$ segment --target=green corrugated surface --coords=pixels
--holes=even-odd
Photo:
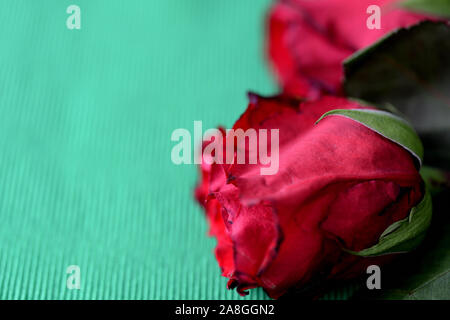
[[[245,91],[251,89],[267,95],[276,91],[265,62],[263,52],[263,19],[270,1],[152,0],[4,0],[0,4],[0,299],[239,299],[237,293],[225,290],[226,279],[222,277],[212,253],[216,241],[206,237],[207,227],[201,211],[191,197],[197,174],[195,166],[175,166],[170,159],[172,131],[177,128],[192,128],[194,120],[202,120],[205,129],[221,124],[230,126],[246,107]],[[66,9],[72,3],[81,7],[82,30],[67,30],[66,25]],[[79,264],[81,271],[81,290],[67,290],[66,285],[66,267]],[[248,298],[266,298],[262,290],[254,290]]]

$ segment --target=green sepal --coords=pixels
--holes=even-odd
[[[324,114],[317,120],[316,124],[325,117],[334,115],[346,117],[358,122],[388,139],[396,143],[411,153],[418,161],[420,165],[422,164],[424,151],[423,146],[417,134],[409,123],[403,119],[386,111],[367,109],[335,109]]]

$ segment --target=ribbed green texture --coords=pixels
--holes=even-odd
[[[177,128],[193,129],[193,120],[202,120],[205,129],[221,124],[229,127],[246,108],[246,89],[265,94],[275,93],[276,89],[264,59],[263,42],[264,16],[270,1],[152,0],[4,0],[0,4],[0,299],[239,299],[236,293],[225,289],[226,279],[222,277],[213,255],[214,240],[206,237],[207,228],[201,209],[193,202],[192,191],[198,173],[195,166],[175,166],[170,159],[172,131]],[[66,25],[66,8],[73,3],[81,7],[81,30],[67,30]],[[67,290],[66,285],[66,267],[79,264],[81,271],[81,290]],[[266,297],[262,290],[256,290],[248,297],[257,299]]]

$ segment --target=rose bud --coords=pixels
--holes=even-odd
[[[240,148],[251,154],[251,144],[243,139],[234,146],[234,139],[229,139],[230,131],[223,140],[225,154],[231,149],[234,153],[233,163],[226,163],[224,156],[206,159],[201,165],[201,179],[195,191],[197,200],[204,209],[210,228],[210,234],[218,240],[215,254],[223,275],[229,278],[228,287],[237,289],[240,294],[246,294],[247,289],[261,287],[273,298],[278,298],[290,289],[302,289],[315,280],[345,279],[361,275],[370,264],[381,264],[400,252],[410,251],[419,243],[429,225],[431,217],[430,201],[419,172],[423,150],[416,134],[405,121],[389,113],[362,106],[344,98],[325,96],[315,101],[302,101],[281,97],[265,98],[250,94],[250,102],[247,109],[234,125],[233,130],[279,130],[279,141],[268,141],[269,145],[278,142],[279,170],[275,174],[263,175],[260,169],[268,163],[237,163],[235,158]],[[204,142],[203,151],[216,140]]]
[[[275,3],[270,12],[268,19],[268,54],[280,83],[286,93],[299,96],[316,97],[324,93],[337,95],[342,92],[341,84],[343,77],[342,62],[357,50],[367,47],[389,32],[401,27],[407,27],[425,19],[425,16],[403,10],[392,0],[280,0]],[[379,26],[375,22],[377,12],[373,5],[380,7]]]

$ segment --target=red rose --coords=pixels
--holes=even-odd
[[[407,217],[410,211],[423,198],[422,181],[411,153],[397,144],[359,122],[340,116],[329,116],[314,124],[324,113],[332,109],[363,109],[360,105],[342,98],[326,96],[316,101],[302,101],[283,98],[263,98],[251,94],[249,107],[232,128],[279,129],[279,172],[273,175],[260,175],[260,164],[201,164],[202,179],[196,189],[196,198],[204,208],[210,227],[210,234],[217,238],[216,257],[224,275],[229,278],[228,287],[235,288],[243,295],[248,288],[263,287],[271,297],[277,298],[291,288],[301,287],[314,279],[346,278],[359,274],[374,261],[381,262],[380,258],[365,258],[354,255],[348,251],[360,251],[376,244],[382,233],[395,222]]]
[[[342,62],[354,52],[371,44],[387,33],[397,28],[409,26],[423,20],[424,16],[405,11],[397,8],[394,0],[280,0],[273,7],[269,15],[268,38],[268,50],[269,56],[281,85],[286,93],[302,96],[316,97],[323,93],[340,94],[343,75]],[[368,29],[366,20],[372,15],[367,13],[367,8],[372,5],[377,5],[381,8],[380,29]]]

